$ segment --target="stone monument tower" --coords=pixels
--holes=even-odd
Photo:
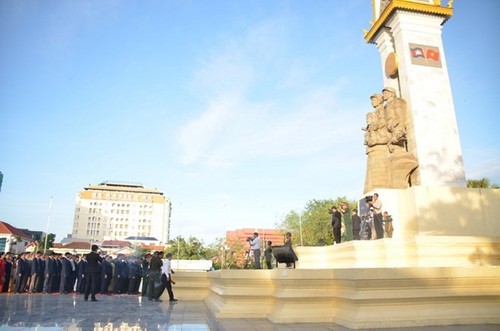
[[[365,41],[377,45],[382,61],[384,89],[393,90],[402,102],[406,103],[406,122],[404,145],[406,154],[394,159],[394,155],[383,156],[381,146],[375,146],[374,157],[371,161],[369,156],[367,178],[365,185],[365,192],[378,188],[403,188],[400,183],[407,186],[434,186],[465,187],[466,183],[461,149],[450,83],[441,33],[442,25],[453,15],[452,0],[443,6],[440,0],[372,0],[374,18],[369,31],[365,31]],[[384,179],[384,173],[395,178],[399,184],[384,185],[384,180],[391,184],[391,178]],[[392,158],[385,168],[378,160]],[[377,180],[383,184],[377,186]],[[378,170],[372,165],[378,165]]]

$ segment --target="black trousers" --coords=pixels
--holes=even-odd
[[[382,222],[383,218],[381,213],[379,213],[374,215],[374,224],[376,235],[377,235],[377,239],[381,239],[384,238],[384,231]]]
[[[139,278],[140,280],[139,276],[134,276],[136,277],[129,277],[128,282],[128,286],[127,293],[130,294],[135,294],[136,292],[136,283],[137,285]]]
[[[93,300],[95,300],[95,297],[97,284],[99,273],[95,272],[87,272],[85,276],[86,280],[85,285],[85,290],[84,299],[87,300],[90,293],[92,301]]]
[[[149,276],[143,276],[142,279],[142,286],[141,295],[143,296],[147,296],[148,286]]]
[[[151,299],[158,299],[163,291],[161,279],[161,271],[157,270],[159,271],[151,271],[149,276],[148,287],[148,298]]]
[[[337,244],[341,243],[341,228],[333,228],[334,239]]]
[[[168,279],[167,278],[165,274],[162,274],[162,284],[167,291],[169,296],[169,299],[172,300],[174,299],[174,295],[172,289],[172,284],[170,280]]]
[[[109,292],[109,286],[112,275],[107,274],[105,278],[103,274],[101,277],[101,293],[104,294],[108,294]]]

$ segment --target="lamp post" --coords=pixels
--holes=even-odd
[[[52,206],[53,198],[51,195],[49,203],[49,212],[47,221],[47,225],[45,238],[44,245],[44,249],[43,253],[45,254],[47,249],[47,245],[49,229],[49,226],[51,218]]]

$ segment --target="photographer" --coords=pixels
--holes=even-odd
[[[254,232],[254,236],[252,237],[246,238],[249,243],[253,252],[255,267],[257,269],[261,269],[260,260],[261,249],[261,245],[259,236],[257,232]]]

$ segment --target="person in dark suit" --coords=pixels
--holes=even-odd
[[[101,294],[109,294],[108,288],[112,278],[113,274],[113,267],[111,263],[112,258],[108,254],[105,258],[101,264]]]
[[[102,257],[97,253],[98,247],[97,245],[91,245],[91,252],[87,256],[87,260],[86,279],[84,300],[87,301],[90,293],[91,297],[91,301],[98,301],[95,297],[96,291],[96,286],[100,272],[100,262],[102,262]]]
[[[30,267],[30,279],[29,283],[28,288],[29,293],[35,293],[36,291],[36,285],[37,279],[39,275],[39,270],[40,264],[39,266],[39,261],[35,253],[31,253],[29,261]]]
[[[128,264],[128,281],[129,279],[127,293],[130,294],[137,294],[138,283],[139,283],[141,275],[141,267],[137,259],[138,258],[133,257],[129,259]]]
[[[57,292],[59,291],[61,278],[62,264],[61,257],[62,259],[62,254],[58,253],[56,253],[54,257],[54,276],[53,278],[51,292]]]
[[[12,267],[13,262],[12,261],[12,257],[11,253],[7,252],[4,256],[5,266],[5,274],[4,279],[3,288],[2,292],[4,293],[9,292],[9,288],[11,283],[11,279]]]
[[[332,224],[333,230],[334,240],[336,244],[340,244],[341,242],[341,221],[342,215],[334,205],[330,210],[330,212],[332,216]]]
[[[88,255],[84,254],[78,263],[77,267],[78,273],[77,278],[78,276],[77,289],[77,293],[84,294],[86,286],[86,277],[85,277],[87,269],[87,263],[86,256]]]
[[[68,288],[69,278],[71,270],[71,264],[69,260],[70,257],[71,259],[71,253],[67,252],[66,252],[63,257],[62,256],[60,260],[61,262],[60,283],[59,292],[62,294],[67,294],[68,292]]]
[[[147,253],[141,262],[142,274],[142,287],[141,294],[143,297],[147,296],[148,287],[149,273],[149,265],[151,258],[152,257],[150,253]]]
[[[150,271],[149,276],[150,278],[148,284],[148,299],[153,300],[157,302],[163,302],[159,298],[163,289],[161,281],[161,269],[163,264],[162,260],[163,256],[163,252],[157,250],[154,254],[150,262]]]
[[[37,257],[39,261],[38,278],[36,284],[35,283],[36,291],[36,292],[40,293],[43,292],[43,288],[45,276],[44,272],[45,266],[45,255],[38,251],[37,256]]]
[[[122,260],[123,260],[123,255],[119,254],[112,262],[114,265],[113,287],[113,293],[116,294],[122,294],[123,279],[123,275],[128,273],[124,272],[125,265]]]
[[[25,259],[26,254],[25,253],[20,253],[16,262],[16,276],[15,280],[16,282],[14,290],[14,292],[18,293],[22,293],[25,292],[26,288],[27,279],[28,279],[31,272],[30,271],[30,265],[27,259]]]
[[[43,291],[44,293],[48,293],[52,292],[52,283],[56,272],[56,268],[55,255],[52,254],[48,254],[45,259],[45,264],[43,274],[44,272],[44,282]]]
[[[354,240],[360,240],[361,238],[360,234],[361,228],[361,219],[357,213],[358,211],[357,209],[353,209],[352,216],[352,225]]]

